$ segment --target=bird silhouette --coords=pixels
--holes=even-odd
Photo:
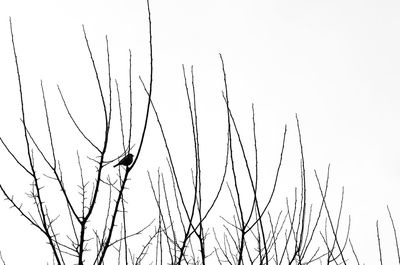
[[[114,164],[114,168],[118,166],[129,166],[133,161],[133,155],[129,153],[128,155],[127,155],[123,158],[115,165]]]

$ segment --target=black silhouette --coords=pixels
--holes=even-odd
[[[121,166],[129,166],[133,161],[133,155],[129,153],[128,155],[123,158],[115,165],[114,166],[114,167]]]

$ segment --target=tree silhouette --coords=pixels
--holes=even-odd
[[[26,98],[19,65],[11,17],[9,23],[19,91],[23,140],[26,159],[22,158],[0,137],[4,149],[31,180],[28,200],[33,202],[33,208],[26,207],[0,183],[0,188],[5,198],[24,219],[44,235],[49,246],[54,264],[162,264],[325,264],[361,264],[350,237],[351,217],[343,222],[344,187],[335,206],[328,205],[327,198],[330,175],[330,164],[327,168],[325,182],[315,170],[310,172],[306,168],[300,122],[296,114],[296,125],[299,154],[299,187],[294,188],[294,194],[286,196],[283,206],[275,199],[283,168],[288,127],[284,127],[271,187],[262,187],[259,166],[255,108],[252,104],[252,143],[250,147],[245,145],[241,130],[230,104],[227,73],[222,54],[219,55],[223,85],[221,101],[225,110],[226,139],[222,172],[215,173],[218,184],[209,189],[204,178],[199,127],[194,67],[182,67],[183,80],[190,120],[194,165],[189,176],[178,172],[177,167],[182,162],[174,155],[158,110],[153,98],[153,47],[150,5],[147,0],[150,71],[148,85],[138,76],[146,96],[143,126],[133,126],[132,54],[129,50],[129,85],[122,90],[117,80],[113,80],[111,72],[109,38],[105,36],[108,74],[104,86],[84,25],[82,29],[100,98],[102,126],[100,143],[93,137],[89,136],[69,106],[60,86],[56,85],[62,104],[77,133],[92,150],[84,158],[77,150],[76,157],[79,183],[77,195],[70,191],[66,180],[61,153],[54,141],[54,129],[43,82],[40,82],[50,155],[46,154],[46,147],[39,144],[27,122]],[[156,207],[154,219],[131,234],[127,228],[131,225],[127,220],[128,210],[126,196],[129,191],[127,184],[136,168],[144,145],[151,113],[155,114],[155,120],[163,141],[169,172],[163,172],[159,166],[155,176],[150,168],[147,175]],[[131,239],[140,234],[146,234],[147,238],[137,252],[133,251]],[[50,197],[44,192],[44,188],[53,190],[63,199],[57,201],[55,208],[50,202]],[[400,258],[396,228],[389,207],[387,208],[393,230],[399,264]],[[229,211],[229,216],[217,212],[217,203],[222,200]],[[380,261],[383,265],[379,225],[376,221],[376,230]],[[310,200],[309,193],[313,186],[318,194],[318,200]],[[69,228],[60,228],[56,222],[68,223]],[[122,100],[129,97],[129,106],[125,109]],[[183,185],[184,179],[191,179],[191,186]],[[85,167],[84,159],[94,165],[90,168]],[[330,208],[339,206],[338,212],[334,215]],[[122,145],[122,150],[117,151],[112,146]],[[0,261],[6,263],[0,251]],[[139,136],[136,142],[133,133]],[[128,114],[128,122],[123,118]],[[119,106],[115,112],[114,105]]]

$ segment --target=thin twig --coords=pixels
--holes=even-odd
[[[393,232],[395,239],[397,255],[398,261],[400,265],[400,254],[398,241],[396,227],[395,229],[394,221],[391,214],[389,207],[388,205],[387,207],[388,213],[390,218],[393,230]]]
[[[379,252],[380,264],[383,265],[382,255],[381,246],[380,236],[379,229],[379,225],[377,220],[376,223],[376,230],[377,236],[378,246]]]

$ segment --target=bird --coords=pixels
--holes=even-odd
[[[128,155],[127,155],[123,158],[115,165],[114,164],[114,168],[118,166],[129,166],[133,161],[133,155],[129,153]]]

